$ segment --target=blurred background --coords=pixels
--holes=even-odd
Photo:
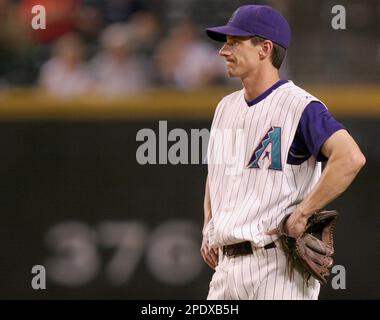
[[[224,64],[217,54],[220,45],[206,38],[203,28],[226,23],[235,9],[242,4],[269,4],[281,11],[289,21],[293,34],[292,43],[281,71],[283,78],[290,79],[325,102],[335,117],[343,123],[358,142],[367,158],[367,165],[345,194],[328,207],[342,212],[337,228],[335,265],[345,266],[346,274],[346,290],[334,290],[330,284],[322,289],[320,299],[380,299],[380,227],[379,206],[375,201],[380,185],[380,148],[378,141],[380,130],[380,0],[314,1],[290,0],[275,1],[197,0],[18,0],[0,0],[0,160],[1,220],[0,299],[80,298],[127,299],[202,299],[206,297],[212,272],[203,262],[199,252],[203,219],[203,197],[207,166],[200,161],[187,165],[138,165],[135,151],[143,143],[135,140],[140,129],[149,128],[157,133],[157,149],[159,145],[159,120],[167,121],[167,132],[178,127],[190,134],[192,129],[209,129],[216,104],[225,95],[240,88],[239,81],[226,79]],[[334,30],[331,25],[332,7],[338,3],[346,8],[346,30]],[[35,290],[31,287],[33,265],[46,266],[47,290]],[[35,4],[46,7],[46,29],[34,30],[31,24]]]

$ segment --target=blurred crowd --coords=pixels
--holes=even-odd
[[[226,78],[223,60],[218,57],[218,44],[208,40],[203,33],[203,27],[223,23],[242,2],[237,0],[210,0],[206,2],[198,0],[0,0],[0,89],[16,86],[39,86],[55,96],[66,98],[97,92],[103,96],[117,96],[138,93],[148,88],[162,86],[190,90],[217,84],[238,84]],[[292,26],[293,39],[291,49],[282,68],[285,77],[291,76],[293,80],[326,83],[357,81],[380,82],[380,0],[353,1],[347,0],[345,4],[348,14],[346,31],[335,31],[331,26],[333,0],[310,1],[294,0],[264,0],[252,2],[272,5],[283,12]],[[36,5],[43,5],[46,9],[46,29],[34,30],[30,24],[34,16],[31,9]]]
[[[156,11],[139,0],[110,0],[106,1],[94,0],[24,0],[18,1],[0,0],[0,50],[1,54],[0,87],[36,84],[52,95],[63,98],[68,98],[91,93],[97,93],[103,96],[118,96],[138,93],[150,87],[166,86],[189,90],[226,81],[224,64],[217,54],[217,48],[200,36],[196,23],[189,18],[183,17],[168,28]],[[38,4],[46,7],[46,29],[35,30],[31,27],[32,7]]]

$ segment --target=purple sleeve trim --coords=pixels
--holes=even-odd
[[[325,161],[328,159],[321,153],[321,148],[325,142],[332,134],[341,129],[346,129],[341,123],[334,119],[328,110],[319,101],[314,101],[308,104],[304,110],[297,128],[296,134],[290,149],[287,161],[288,164],[293,164],[298,165],[302,163],[312,155],[319,161]]]

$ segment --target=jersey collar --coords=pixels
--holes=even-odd
[[[268,89],[263,93],[254,99],[250,101],[246,101],[247,105],[250,107],[258,103],[264,99],[268,96],[276,89],[282,85],[288,82],[288,80],[280,80],[273,85],[273,86]]]

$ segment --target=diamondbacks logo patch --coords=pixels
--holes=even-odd
[[[267,158],[269,162],[270,160],[270,165],[267,169],[278,170],[282,171],[281,154],[281,127],[271,127],[268,131],[255,149],[247,166],[247,168],[260,168],[259,163],[260,160],[263,161]]]

